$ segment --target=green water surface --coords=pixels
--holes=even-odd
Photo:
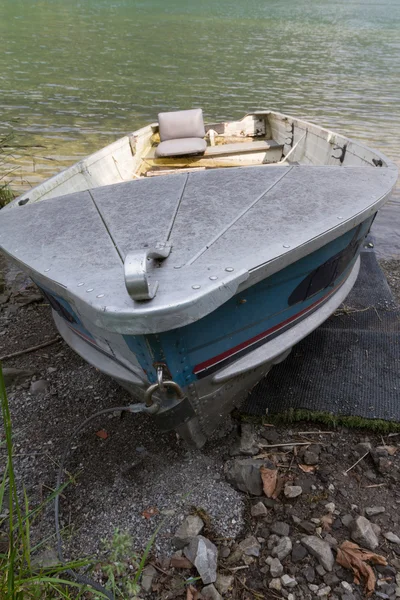
[[[196,0],[0,0],[0,133],[14,128],[16,144],[36,144],[39,148],[14,150],[11,159],[19,168],[13,175],[17,188],[32,185],[127,132],[156,119],[158,111],[201,106],[210,121],[238,118],[254,109],[270,108],[304,117],[362,140],[380,149],[396,160],[400,161],[400,0]]]

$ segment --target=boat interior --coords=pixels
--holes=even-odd
[[[103,186],[149,177],[230,167],[245,167],[261,165],[284,166],[302,165],[307,166],[356,167],[388,167],[384,156],[349,138],[297,118],[270,111],[251,112],[237,121],[204,124],[201,109],[165,113],[160,113],[158,122],[146,126],[116,141],[82,160],[19,197],[15,204],[24,204]]]

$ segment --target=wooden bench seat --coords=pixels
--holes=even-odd
[[[231,155],[266,151],[271,150],[278,150],[284,147],[273,140],[260,140],[262,141],[232,143],[213,146],[208,146],[203,154],[196,156],[203,157],[215,157]],[[152,147],[145,158],[148,159],[154,159],[156,147]]]

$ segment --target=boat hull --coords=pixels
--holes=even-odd
[[[356,281],[359,268],[359,251],[374,219],[370,218],[346,234],[233,298],[215,311],[197,322],[160,334],[131,336],[101,330],[86,318],[82,320],[66,299],[42,288],[52,305],[55,323],[64,340],[84,359],[128,389],[138,401],[143,401],[147,387],[157,381],[157,368],[161,365],[166,378],[177,382],[183,390],[185,402],[156,394],[162,409],[154,416],[162,429],[176,429],[182,437],[200,447],[225,416],[241,403],[260,380],[268,373],[272,366],[284,360],[294,345],[310,333],[330,316],[344,300]]]

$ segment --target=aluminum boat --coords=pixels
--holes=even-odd
[[[360,251],[377,211],[389,197],[397,178],[397,167],[382,154],[344,136],[302,120],[271,111],[250,113],[239,121],[204,125],[200,110],[159,114],[159,121],[122,138],[20,196],[0,212],[0,248],[31,277],[51,305],[55,322],[62,337],[80,356],[130,390],[137,400],[144,402],[162,429],[174,429],[200,447],[226,414],[240,404],[255,384],[277,363],[285,359],[292,347],[329,317],[344,300],[357,279]]]

